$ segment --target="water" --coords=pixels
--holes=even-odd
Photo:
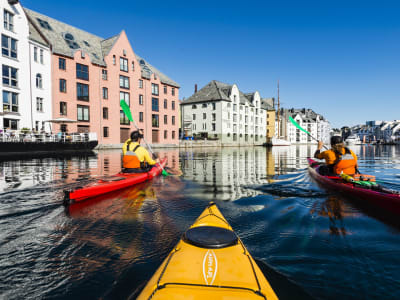
[[[64,159],[40,159],[0,162],[0,298],[11,299],[36,298],[79,299],[89,298],[124,299],[144,285],[178,241],[181,235],[194,221],[210,201],[215,201],[220,209],[276,288],[286,298],[301,298],[302,291],[318,299],[400,299],[400,227],[398,218],[330,193],[318,187],[309,177],[305,158],[312,155],[316,147],[291,146],[278,148],[234,148],[160,151],[161,156],[168,156],[171,174],[182,172],[182,176],[160,177],[149,183],[103,197],[66,210],[62,204],[64,190],[83,185],[100,177],[117,173],[120,166],[120,153],[116,151],[99,152],[95,157],[79,157]],[[374,174],[387,185],[400,191],[400,147],[391,146],[381,147],[356,146],[352,148],[359,157],[360,169],[364,172]]]

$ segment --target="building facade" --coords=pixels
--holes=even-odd
[[[143,130],[148,143],[177,144],[179,128],[178,119],[179,115],[178,108],[179,85],[136,54],[133,50],[125,32],[119,34],[107,39],[102,38],[28,9],[24,9],[33,25],[50,44],[52,49],[51,59],[52,63],[51,76],[53,84],[52,89],[53,119],[65,118],[70,119],[70,123],[52,125],[52,132],[62,131],[71,133],[76,132],[96,132],[100,144],[120,144],[126,140],[132,130],[139,128]],[[129,121],[121,109],[119,104],[121,99],[125,100],[131,108],[134,124]]]
[[[12,1],[0,0],[0,6],[2,22],[0,28],[2,52],[0,59],[0,63],[2,70],[2,84],[0,87],[2,104],[0,108],[0,129],[2,130],[37,129],[35,130],[45,129],[45,121],[51,117],[51,102],[50,93],[51,89],[50,72],[50,54],[48,44],[33,28],[25,14],[23,9],[18,1]]]
[[[183,122],[183,130],[186,135],[202,138],[219,140],[223,143],[252,144],[264,144],[266,140],[266,110],[262,107],[260,94],[257,92],[245,94],[241,92],[236,84],[231,85],[213,80],[200,90],[187,99],[181,102],[181,111]]]

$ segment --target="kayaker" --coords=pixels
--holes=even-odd
[[[148,172],[155,164],[160,162],[158,158],[155,160],[152,159],[148,151],[144,147],[140,146],[141,139],[143,138],[143,134],[138,130],[132,132],[129,139],[125,142],[122,148],[123,152],[123,156],[122,160],[123,164],[123,173],[139,173]]]
[[[326,165],[319,168],[319,173],[322,175],[338,175],[342,172],[349,175],[354,175],[357,170],[357,157],[353,151],[344,146],[342,137],[338,136],[332,136],[330,141],[331,143],[331,149],[321,152],[323,146],[323,142],[319,141],[318,143],[318,147],[314,155],[315,158],[321,159],[325,159]]]

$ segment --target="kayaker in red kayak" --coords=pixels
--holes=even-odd
[[[342,137],[338,136],[331,136],[331,147],[332,149],[320,152],[323,146],[323,142],[318,141],[318,147],[314,155],[315,158],[321,159],[325,159],[326,165],[319,168],[319,173],[322,175],[338,175],[342,173],[342,172],[349,175],[354,175],[357,170],[357,157],[353,151],[344,146]]]
[[[122,160],[123,162],[123,166],[122,173],[139,173],[148,172],[155,164],[160,162],[158,158],[155,160],[152,159],[149,153],[145,148],[140,145],[141,139],[143,138],[143,134],[138,130],[132,132],[129,139],[125,142],[122,148],[123,152],[123,156]]]

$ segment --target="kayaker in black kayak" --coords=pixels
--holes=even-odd
[[[319,168],[319,173],[322,175],[338,175],[342,173],[342,172],[349,175],[354,175],[357,170],[357,157],[353,151],[344,146],[342,137],[338,136],[331,136],[331,147],[332,149],[320,152],[323,146],[323,142],[319,141],[318,144],[318,148],[315,153],[313,157],[320,159],[325,159],[326,165]]]
[[[159,163],[159,159],[153,160],[148,151],[144,147],[140,146],[141,139],[143,138],[143,134],[139,130],[131,132],[130,139],[125,142],[122,148],[123,152],[123,156],[122,160],[123,162],[123,166],[122,173],[140,173],[147,172],[157,163]]]

